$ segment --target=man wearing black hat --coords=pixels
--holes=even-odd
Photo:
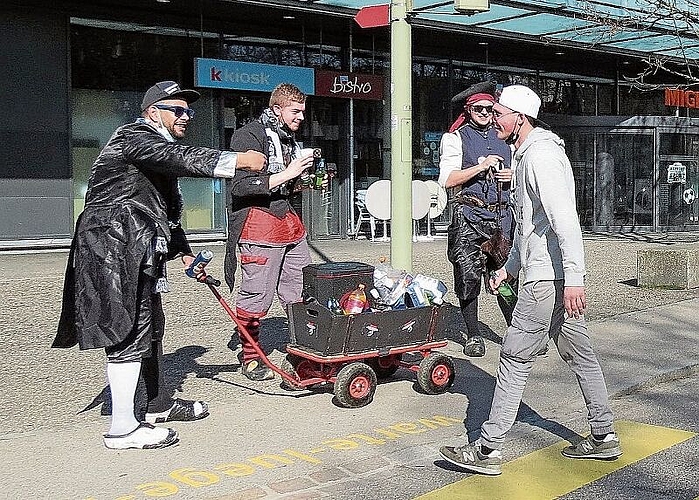
[[[466,327],[463,352],[466,356],[479,357],[485,354],[485,343],[479,332],[478,313],[478,296],[480,292],[485,259],[480,246],[500,228],[507,240],[512,240],[513,220],[510,208],[510,182],[513,174],[510,168],[511,152],[509,146],[499,138],[493,127],[492,111],[495,100],[495,85],[491,82],[479,82],[453,97],[452,102],[463,105],[463,111],[440,141],[440,167],[439,184],[446,188],[459,188],[458,193],[452,198],[455,203],[452,222],[448,230],[448,257],[454,268],[454,286]],[[498,304],[508,325],[511,320],[513,303],[509,304],[498,294]],[[493,270],[500,266],[491,265]]]
[[[255,152],[238,153],[176,144],[176,140],[183,137],[195,112],[188,106],[199,98],[199,92],[181,89],[175,81],[165,81],[152,86],[145,94],[141,106],[142,116],[133,123],[118,127],[92,166],[84,209],[77,222],[66,271],[62,311],[54,347],[71,347],[78,343],[81,349],[104,348],[107,355],[107,374],[110,386],[112,417],[110,431],[104,435],[104,446],[113,449],[166,447],[177,442],[178,436],[175,430],[149,425],[170,421],[197,420],[208,415],[207,404],[201,401],[172,400],[163,383],[162,362],[162,340],[164,332],[164,314],[159,293],[168,291],[164,262],[179,257],[186,268],[194,258],[180,222],[183,204],[177,176],[233,178],[237,169],[261,170],[266,163],[265,156]],[[134,414],[134,398],[140,372],[145,380],[148,399],[144,422]]]

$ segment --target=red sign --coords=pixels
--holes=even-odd
[[[383,77],[378,75],[361,74],[357,73],[315,70],[315,95],[340,98],[349,98],[371,100],[379,100],[383,98]]]
[[[383,4],[381,5],[367,6],[362,8],[354,17],[355,22],[362,28],[371,28],[375,27],[388,26],[389,22],[389,4]]]
[[[699,108],[699,92],[697,91],[665,88],[665,105],[667,106],[693,108]]]

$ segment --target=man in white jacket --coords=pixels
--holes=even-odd
[[[530,88],[520,85],[512,85],[503,89],[499,102],[494,105],[494,118],[499,137],[515,147],[513,191],[516,225],[513,247],[506,263],[489,282],[495,290],[502,282],[520,276],[520,292],[511,323],[503,340],[494,395],[488,420],[482,424],[480,438],[474,443],[459,447],[441,447],[440,453],[444,459],[468,471],[492,475],[501,474],[501,450],[506,434],[514,424],[528,376],[538,353],[543,349],[550,337],[556,345],[560,355],[576,376],[586,404],[591,434],[575,446],[566,447],[561,454],[570,458],[614,459],[622,454],[611,411],[604,376],[591,344],[583,314],[586,306],[584,282],[585,271],[583,241],[576,208],[574,180],[570,163],[565,153],[563,141],[537,119],[541,100]]]

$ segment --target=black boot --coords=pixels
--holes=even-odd
[[[464,340],[463,349],[463,353],[469,357],[484,357],[486,350],[485,342],[480,335],[480,331],[478,321],[478,308],[477,297],[467,300],[460,299],[460,308],[466,327],[467,331],[461,333]]]

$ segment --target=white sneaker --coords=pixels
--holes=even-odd
[[[179,439],[176,431],[170,428],[157,427],[142,421],[137,428],[127,434],[117,435],[104,434],[103,438],[105,446],[110,449],[153,449],[166,447],[177,443]]]

